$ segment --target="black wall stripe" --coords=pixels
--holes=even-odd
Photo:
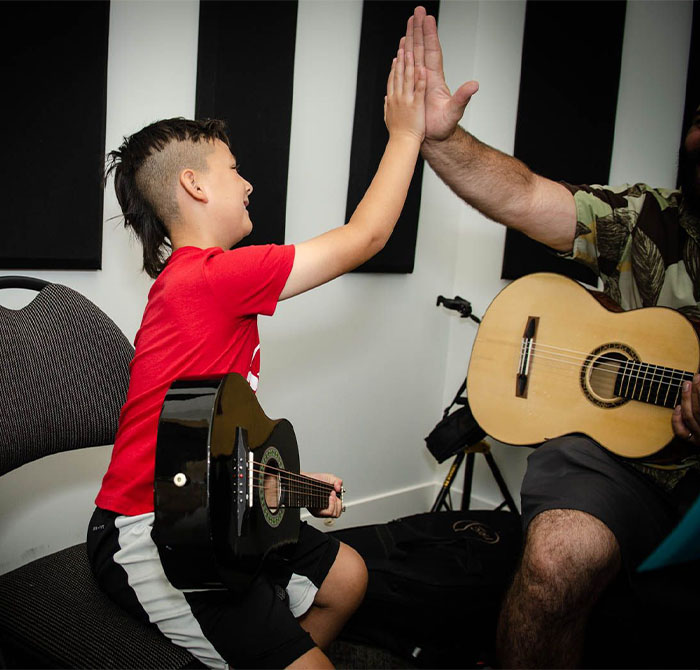
[[[200,4],[197,79],[195,114],[197,118],[218,118],[227,121],[233,151],[241,165],[241,172],[252,184],[254,189],[248,210],[254,225],[252,233],[242,241],[242,245],[284,242],[297,13],[298,2],[289,0],[260,2],[252,1],[229,2],[202,0]]]
[[[536,172],[551,179],[567,181],[574,184],[608,183],[620,73],[626,2],[618,0],[605,2],[528,0],[527,4],[514,154]],[[586,267],[556,257],[542,245],[513,230],[508,230],[501,278],[514,279],[534,271],[553,271],[595,285],[598,281]]]
[[[700,0],[694,0],[693,5],[693,13],[691,39],[686,86],[684,117],[681,140],[682,143],[695,115],[695,111],[700,104]]]
[[[99,269],[101,265],[103,198],[102,174],[104,169],[109,2],[6,2],[0,2],[0,73],[4,95],[0,120],[3,130],[3,160],[0,164],[0,175],[5,191],[1,218],[0,267],[4,269]]]
[[[386,91],[386,83],[392,60],[396,53],[400,39],[405,33],[406,22],[413,12],[416,3],[412,1],[364,0],[363,5],[362,27],[358,67],[357,85],[346,212],[347,222],[369,186],[381,159],[388,137],[383,118],[383,102]],[[419,157],[404,208],[391,237],[382,251],[355,271],[362,272],[408,273],[413,272],[423,169],[423,160]],[[422,3],[430,15],[438,16],[439,2],[436,0]]]

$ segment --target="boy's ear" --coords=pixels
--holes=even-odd
[[[184,188],[186,193],[195,199],[201,202],[208,202],[208,198],[199,181],[196,171],[190,168],[186,168],[180,172],[179,179],[180,186]]]

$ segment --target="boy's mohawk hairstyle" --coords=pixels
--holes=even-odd
[[[104,178],[105,184],[109,176],[113,173],[116,196],[123,213],[125,227],[131,227],[143,245],[143,266],[148,275],[155,279],[166,264],[170,245],[166,227],[137,184],[136,175],[147,159],[155,153],[161,151],[173,141],[187,141],[194,142],[219,140],[230,146],[225,122],[215,119],[193,120],[178,117],[155,122],[128,137],[124,137],[122,145],[108,154]]]

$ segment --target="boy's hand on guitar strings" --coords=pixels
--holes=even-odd
[[[327,507],[323,509],[317,508],[308,508],[308,511],[314,516],[320,518],[338,518],[344,510],[342,499],[337,496],[341,491],[343,482],[341,478],[329,473],[300,473],[306,476],[326,482],[333,485],[334,489],[330,494]]]
[[[683,385],[680,405],[676,406],[672,416],[672,424],[675,435],[684,440],[696,445],[700,444],[700,374],[695,374],[692,382],[684,382]]]

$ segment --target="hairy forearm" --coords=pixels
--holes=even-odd
[[[457,125],[455,132],[445,140],[437,142],[426,140],[422,146],[422,154],[434,170],[457,195],[491,219],[521,232],[555,249],[566,251],[572,247],[575,228],[575,208],[572,194],[562,185],[534,174],[523,162],[486,145]]]
[[[457,195],[490,218],[509,226],[517,227],[524,210],[528,208],[534,193],[536,177],[523,162],[486,145],[457,125],[456,131],[447,139],[439,142],[426,140],[422,147],[422,154],[434,170]]]

